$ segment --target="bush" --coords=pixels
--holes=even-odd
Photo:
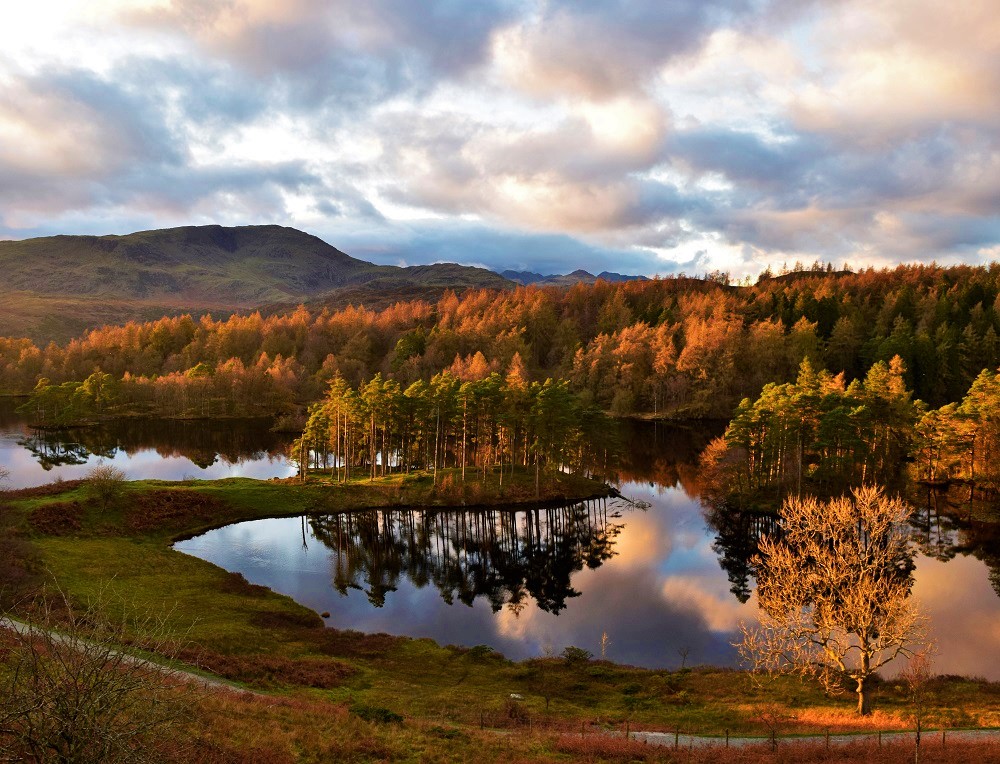
[[[402,716],[386,708],[364,704],[353,704],[350,708],[351,713],[366,721],[373,723],[386,724],[402,724],[404,720]]]
[[[478,662],[486,662],[492,660],[502,660],[503,656],[495,651],[492,647],[483,644],[470,647],[466,653],[466,658],[471,661]]]
[[[7,632],[4,661],[7,670],[0,672],[0,694],[5,699],[0,712],[0,760],[64,761],[77,763],[158,761],[158,748],[187,717],[192,683],[180,681],[173,671],[147,662],[129,653],[124,646],[133,641],[154,652],[170,652],[162,622],[142,618],[113,623],[103,617],[104,607],[94,606],[79,610],[65,597],[41,604],[41,618]]]
[[[575,666],[589,662],[594,656],[591,652],[581,648],[573,646],[570,646],[563,649],[562,656],[568,665]]]
[[[86,491],[92,498],[100,503],[103,511],[118,503],[127,488],[126,474],[118,468],[110,464],[101,463],[92,468],[87,474],[85,480]]]

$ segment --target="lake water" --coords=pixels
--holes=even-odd
[[[489,645],[514,659],[558,652],[573,644],[600,656],[602,634],[608,634],[607,658],[655,668],[697,664],[734,665],[737,624],[755,617],[752,579],[747,575],[746,560],[761,521],[741,516],[713,517],[702,508],[695,455],[717,428],[689,429],[637,424],[625,429],[602,470],[615,475],[622,494],[649,504],[646,510],[616,499],[546,510],[474,512],[359,512],[338,516],[260,520],[228,526],[177,544],[176,548],[242,574],[329,616],[329,626],[430,638],[444,644]],[[101,458],[117,464],[132,478],[212,478],[238,474],[263,478],[293,474],[283,455],[288,438],[271,433],[259,423],[139,423],[65,433],[36,433],[8,411],[0,416],[0,463],[11,469],[11,487],[78,477]],[[997,527],[959,522],[922,508],[914,596],[929,616],[939,648],[935,671],[1000,679],[1000,535]]]
[[[0,464],[10,471],[9,488],[28,487],[59,480],[81,479],[96,463],[110,463],[125,471],[129,479],[212,479],[241,476],[263,479],[295,475],[295,470],[284,456],[291,437],[286,435],[270,433],[268,423],[233,420],[216,422],[142,420],[110,423],[98,427],[67,430],[35,430],[15,410],[15,400],[0,400]]]

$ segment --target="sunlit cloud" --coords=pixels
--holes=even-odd
[[[794,3],[721,0],[676,3],[495,0],[475,4],[298,0],[49,1],[6,9],[0,38],[0,236],[13,238],[50,233],[123,233],[137,228],[207,222],[292,224],[387,262],[462,261],[565,272],[580,267],[649,273],[719,269],[740,277],[797,260],[880,265],[906,261],[984,261],[1000,246],[1000,17],[986,0],[945,7],[927,0]],[[531,248],[502,250],[499,242],[531,243]]]
[[[712,632],[735,633],[741,621],[752,620],[754,613],[735,599],[728,590],[719,591],[717,576],[706,576],[699,578],[680,576],[668,578],[664,583],[662,589],[665,600],[678,607],[699,612]]]

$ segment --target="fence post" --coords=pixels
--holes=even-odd
[[[880,729],[878,732],[878,744],[881,749],[882,746],[882,732]]]
[[[630,734],[630,721],[626,719],[625,728],[625,736],[626,742],[629,738]]]
[[[726,748],[729,748],[729,737],[730,733],[728,727],[725,732],[725,744]]]
[[[675,750],[677,750],[679,746],[679,728],[675,729],[675,747],[674,745]]]
[[[772,743],[772,751],[776,751],[777,742],[776,735],[776,730],[772,729],[771,741]]]
[[[828,727],[826,730],[826,748],[829,749],[830,747],[830,730]]]
[[[942,727],[942,747],[944,748],[946,745],[946,729]]]

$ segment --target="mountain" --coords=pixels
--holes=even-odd
[[[352,257],[316,237],[293,228],[274,225],[231,227],[212,225],[144,231],[121,236],[59,236],[0,242],[0,272],[4,273],[5,290],[0,296],[0,336],[28,336],[38,341],[64,340],[99,325],[180,313],[224,313],[307,302],[338,302],[337,292],[351,295],[352,303],[391,303],[393,293],[434,297],[446,289],[511,288],[511,282],[492,271],[453,264],[440,264],[408,267],[380,266]]]
[[[637,280],[646,281],[647,277],[640,275],[636,276],[604,271],[596,276],[583,269],[564,275],[544,275],[529,271],[504,270],[499,274],[505,278],[523,285],[543,285],[568,286],[577,283],[591,284],[600,279],[609,282],[620,282]]]

